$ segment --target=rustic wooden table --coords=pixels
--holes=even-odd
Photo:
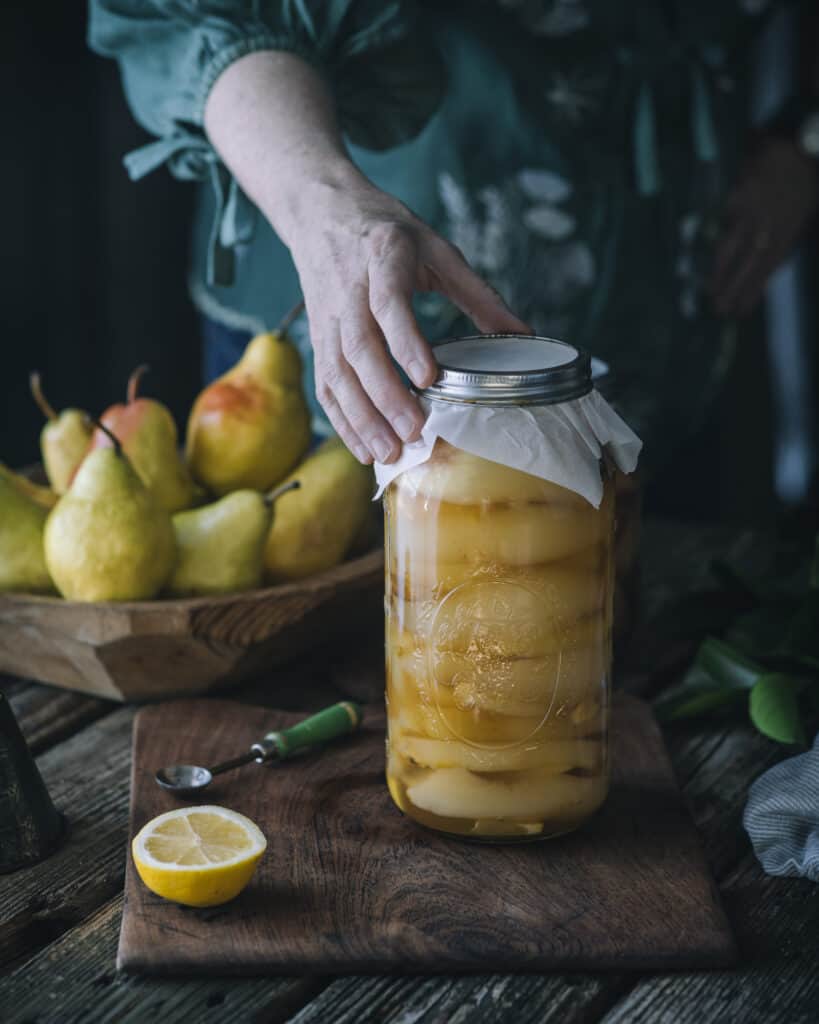
[[[32,748],[52,797],[71,819],[71,836],[58,853],[37,866],[0,878],[0,1019],[6,1024],[190,1022],[297,1022],[301,1024],[448,1024],[612,1022],[772,1022],[816,1024],[819,1013],[819,887],[803,881],[768,878],[760,870],[740,823],[748,784],[783,753],[743,724],[700,724],[667,732],[670,752],[740,946],[742,963],[738,970],[668,974],[612,974],[487,975],[460,977],[317,977],[177,980],[130,977],[114,972],[126,854],[131,724],[135,710],[16,679],[0,680]],[[691,644],[652,646],[652,623],[673,598],[706,590],[709,558],[746,547],[755,540],[736,531],[649,524],[644,543],[644,624],[617,682],[648,696],[677,680]],[[324,651],[233,694],[245,701],[307,711],[337,698],[339,693],[370,696],[379,685],[378,642],[374,637],[369,652],[341,660],[337,651]]]

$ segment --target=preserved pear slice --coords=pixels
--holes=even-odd
[[[416,605],[405,606],[409,613],[404,622],[396,616],[399,625],[411,632],[422,634],[436,656],[441,651],[468,654],[477,660],[497,659],[540,658],[567,650],[586,648],[597,641],[603,632],[603,615],[596,614],[576,620],[549,609],[548,602],[524,588],[508,583],[488,582],[469,586],[454,592],[434,609]]]
[[[521,588],[542,601],[544,605],[543,613],[559,615],[567,622],[603,609],[606,595],[605,580],[599,569],[582,569],[564,566],[563,561],[536,566],[508,570],[501,566],[478,569],[463,564],[451,563],[420,567],[417,574],[408,573],[404,574],[405,588],[403,593],[392,592],[396,610],[401,600],[435,605],[455,591],[471,595],[474,587],[485,584],[507,584]]]
[[[441,502],[435,509],[436,526],[431,531],[429,500],[400,488],[389,496],[395,508],[390,548],[400,565],[409,561],[416,565],[431,562],[479,565],[501,563],[517,567],[547,562],[569,557],[604,540],[608,516],[586,502],[579,505],[540,505],[521,503],[462,505]]]
[[[567,648],[559,653],[541,658],[497,659],[437,650],[430,651],[412,643],[413,637],[392,629],[390,643],[394,652],[389,669],[390,693],[400,700],[418,700],[441,709],[447,715],[450,708],[467,712],[477,709],[520,718],[543,717],[548,713],[586,701],[598,703],[600,694],[606,683],[606,653],[602,642],[579,648]]]
[[[411,494],[441,502],[469,505],[478,505],[489,502],[523,502],[577,506],[587,504],[583,497],[572,491],[540,478],[480,457],[456,448],[439,438],[436,442],[432,455],[426,462],[405,472],[398,480],[398,485]]]
[[[423,681],[419,682],[402,674],[400,680],[396,681],[396,673],[391,673],[387,691],[388,709],[391,713],[391,725],[397,732],[443,740],[456,739],[481,745],[502,745],[530,740],[572,739],[596,736],[604,730],[605,710],[599,699],[601,681],[587,687],[588,698],[580,702],[568,702],[564,700],[536,701],[512,701],[500,694],[491,699],[482,689],[477,700],[467,691],[431,686]]]
[[[598,646],[591,645],[582,649],[566,649],[559,654],[542,658],[504,659],[481,659],[453,653],[435,652],[431,670],[435,688],[429,695],[440,706],[452,706],[466,709],[477,706],[489,711],[503,712],[512,706],[529,708],[527,715],[546,714],[551,707],[579,702],[598,693],[605,680],[605,658]]]
[[[396,719],[396,733],[447,741],[457,739],[482,746],[503,746],[513,743],[523,742],[531,738],[540,738],[540,731],[545,724],[543,716],[518,717],[473,709],[469,711],[462,711],[456,708],[438,709],[419,702],[411,707],[402,704]],[[562,731],[565,739],[577,736],[577,728],[568,721]],[[548,734],[556,738],[558,732],[553,730]]]
[[[540,590],[559,588],[568,580],[574,588],[589,586],[598,594],[601,606],[605,590],[604,553],[602,546],[597,544],[565,558],[536,565],[510,566],[500,563],[452,563],[429,561],[418,564],[411,560],[400,567],[394,551],[388,567],[392,597],[407,600],[442,599],[450,591],[465,583],[502,579]],[[577,578],[573,583],[570,576],[577,573]]]
[[[499,659],[549,659],[555,666],[559,656],[591,645],[605,639],[604,620],[602,612],[592,613],[579,619],[565,619],[561,616],[533,615],[530,620],[515,614],[515,605],[538,602],[516,601],[491,606],[471,600],[471,595],[454,594],[458,599],[446,607],[440,604],[405,603],[396,609],[392,619],[398,629],[411,639],[411,648],[427,646],[431,664],[437,663],[441,655],[447,652],[467,656],[479,667],[483,664],[489,666]]]
[[[574,769],[595,770],[601,767],[601,743],[591,740],[549,740],[542,743],[530,743],[502,748],[483,748],[468,745],[454,740],[443,741],[405,735],[397,737],[394,746],[396,753],[421,766],[437,769],[459,767],[478,772],[513,772],[534,769],[550,774],[560,774]]]
[[[559,775],[545,781],[537,776],[509,782],[481,778],[462,768],[449,768],[434,772],[407,787],[407,797],[417,807],[442,817],[478,819],[482,818],[527,821],[539,821],[556,818],[569,823],[589,816],[604,800],[607,787],[605,779]]]

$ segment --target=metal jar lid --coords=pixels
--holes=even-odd
[[[440,369],[438,380],[420,393],[426,398],[448,402],[491,405],[554,404],[580,397],[592,391],[591,362],[588,354],[565,342],[539,336],[511,334],[487,334],[450,339],[436,346],[434,350]]]

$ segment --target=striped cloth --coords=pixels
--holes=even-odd
[[[751,786],[743,820],[757,857],[767,874],[782,876],[802,876],[819,883],[819,733],[811,750],[782,762],[766,772]]]

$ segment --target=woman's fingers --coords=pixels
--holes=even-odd
[[[399,225],[389,225],[373,239],[373,255],[368,264],[369,308],[395,359],[416,387],[423,388],[433,383],[437,374],[437,366],[430,347],[420,332],[411,307],[411,300],[417,284],[418,253],[416,240],[407,229]]]
[[[457,250],[417,221],[389,220],[378,221],[359,236],[358,245],[365,244],[366,268],[344,265],[335,280],[335,288],[323,286],[318,306],[322,311],[318,332],[310,316],[315,358],[317,396],[338,434],[360,461],[392,462],[400,455],[401,442],[417,439],[423,426],[423,413],[414,397],[407,391],[389,356],[388,350],[418,389],[434,382],[439,370],[431,349],[418,328],[411,304],[414,292],[435,289],[449,296],[475,323],[480,331],[531,332],[527,325],[512,314],[499,296],[471,270]],[[308,311],[316,307],[308,300]]]
[[[373,405],[389,422],[396,434],[404,441],[415,440],[420,434],[424,419],[418,404],[407,391],[388,356],[384,338],[370,310],[367,291],[362,284],[355,288],[349,307],[341,322],[341,334],[342,352],[356,374],[363,388]]]
[[[314,350],[314,374],[316,395],[334,430],[353,455],[363,464],[370,464],[374,457],[352,428],[337,401],[334,394],[325,380],[323,366],[324,354],[334,335],[334,329],[331,324],[320,326],[311,314],[311,303],[307,302],[307,306],[311,340]]]
[[[361,464],[368,465],[373,463],[373,456],[352,429],[331,392],[321,400],[322,406],[337,435]]]
[[[531,328],[511,312],[500,295],[471,268],[457,248],[442,239],[436,239],[431,253],[432,259],[426,262],[426,268],[436,281],[436,289],[452,300],[476,325],[481,332],[512,332],[532,334]]]
[[[394,461],[400,453],[400,443],[390,425],[373,404],[343,352],[339,320],[330,320],[318,343],[314,342],[316,383],[318,398],[334,425],[331,412],[340,411],[359,445],[363,445],[374,458],[382,462]]]

